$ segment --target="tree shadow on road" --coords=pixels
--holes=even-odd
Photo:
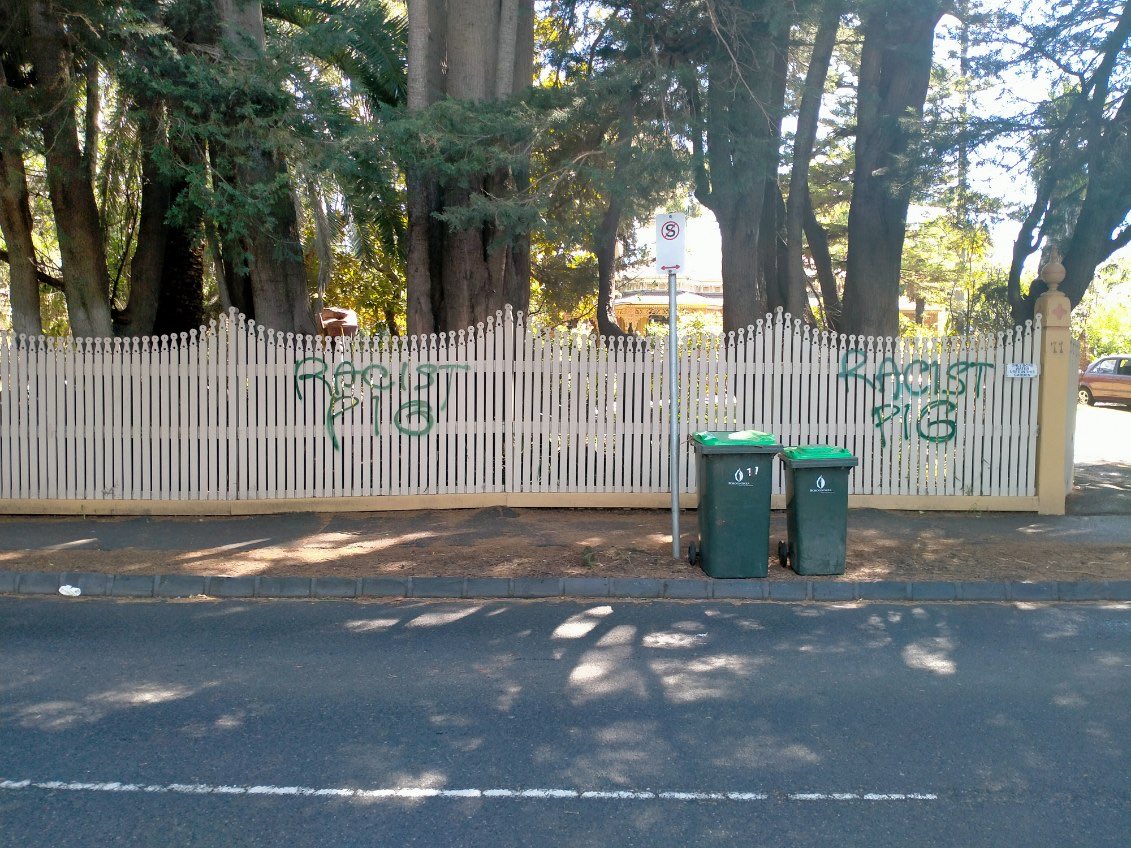
[[[1131,463],[1115,462],[1080,465],[1075,466],[1074,485],[1067,501],[1067,512],[1073,515],[1131,515]]]

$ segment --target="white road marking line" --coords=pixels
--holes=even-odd
[[[936,794],[926,793],[866,793],[862,794],[854,793],[794,793],[788,795],[789,800],[806,801],[849,801],[854,800],[877,801],[935,800],[939,799]]]
[[[546,789],[527,789],[520,792],[518,797],[531,798],[575,798],[579,797],[579,793],[574,790]]]
[[[313,797],[354,798],[365,800],[455,798],[535,799],[548,800],[623,800],[728,801],[746,802],[767,801],[772,797],[769,793],[752,792],[655,791],[649,790],[583,790],[546,788],[504,789],[405,787],[366,789],[260,785],[245,786],[173,783],[169,784],[141,784],[114,782],[35,781],[25,780],[0,780],[0,790],[26,790],[81,791],[123,793],[157,793],[199,795],[237,795],[283,797]],[[791,801],[931,801],[939,799],[936,794],[923,793],[787,793],[784,797]]]

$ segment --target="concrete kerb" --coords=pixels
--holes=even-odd
[[[479,599],[573,599],[757,601],[795,603],[891,602],[934,603],[961,602],[1131,602],[1131,580],[1111,581],[1007,582],[978,581],[857,581],[829,578],[803,580],[606,578],[571,577],[555,578],[375,577],[364,578],[232,577],[178,575],[113,575],[97,573],[0,572],[0,595],[141,598],[182,598],[193,597],[281,599]]]

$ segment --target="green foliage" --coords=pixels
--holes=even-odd
[[[1053,243],[1067,256],[1069,273],[1061,289],[1076,303],[1087,293],[1096,266],[1131,239],[1127,218],[1131,205],[1131,144],[1127,131],[1127,100],[1131,83],[1131,11],[1123,0],[1054,0],[1046,3],[1000,4],[985,28],[989,48],[980,62],[983,73],[994,74],[999,94],[990,116],[983,120],[983,136],[994,139],[1004,149],[1021,150],[1036,198],[1016,214],[1023,224],[1010,277],[1010,297],[1019,315],[1032,306],[1017,290],[1025,257]],[[1052,92],[1042,101],[1021,95],[1023,87],[1009,84],[1010,76],[1042,80]]]
[[[1131,289],[1125,289],[1122,294],[1122,299],[1114,301],[1108,300],[1097,305],[1093,310],[1088,323],[1088,337],[1090,354],[1093,358],[1111,353],[1131,351],[1131,299]]]
[[[1011,332],[1015,327],[1008,295],[1007,274],[1005,269],[991,266],[978,269],[969,277],[967,287],[957,295],[948,312],[947,331],[953,335],[960,335]]]
[[[326,301],[327,305],[345,305],[357,312],[362,332],[381,334],[390,331],[386,319],[387,314],[404,315],[404,280],[399,267],[390,264],[374,265],[353,252],[335,252],[334,275],[327,290]],[[398,332],[403,332],[403,324],[397,326]]]
[[[469,101],[445,98],[416,113],[400,110],[386,116],[389,138],[398,159],[426,178],[433,178],[446,185],[460,185],[469,188],[486,173],[523,166],[531,148],[536,127],[545,117],[522,101]]]
[[[590,326],[595,321],[597,302],[597,263],[593,254],[583,250],[567,253],[559,251],[558,246],[536,238],[532,243],[532,286],[530,312],[531,322],[541,328],[571,327],[583,323]]]
[[[380,293],[374,300],[342,303],[365,313],[368,303],[390,303],[389,280],[399,280],[402,287],[406,226],[404,190],[393,152],[387,144],[390,131],[385,122],[391,108],[405,97],[405,34],[403,20],[391,17],[384,3],[367,0],[335,0],[331,2],[274,3],[269,9],[278,17],[268,22],[268,43],[275,60],[288,71],[288,87],[296,93],[295,102],[302,116],[302,132],[296,133],[297,148],[289,158],[296,182],[313,183],[329,202],[336,247],[344,259],[334,267],[346,269],[354,262],[372,278]]]
[[[238,247],[252,229],[272,227],[279,204],[289,203],[292,175],[279,168],[271,178],[252,183],[236,178],[241,173],[261,173],[264,160],[287,162],[331,193],[339,192],[353,228],[354,243],[370,262],[402,255],[403,201],[396,168],[381,141],[378,110],[404,96],[404,23],[391,17],[383,2],[355,0],[277,2],[265,5],[266,51],[251,50],[237,61],[213,46],[219,42],[212,5],[204,0],[179,0],[164,7],[160,25],[123,6],[122,19],[148,21],[149,27],[119,26],[118,53],[107,60],[126,97],[136,103],[164,103],[169,126],[168,135],[152,152],[165,172],[186,184],[171,217],[185,224],[203,219],[220,237],[239,266],[248,260]]]
[[[277,44],[276,50],[286,46],[290,53],[329,68],[336,68],[342,77],[351,82],[354,93],[362,97],[371,112],[381,105],[394,105],[405,101],[407,90],[404,70],[407,36],[404,18],[393,16],[386,3],[375,0],[277,0],[263,5],[269,35]]]
[[[48,336],[63,337],[69,334],[70,328],[65,298],[62,292],[56,289],[40,286],[40,305],[43,333]]]
[[[680,13],[662,2],[603,8],[597,3],[555,3],[537,28],[540,86],[531,98],[531,107],[547,116],[531,152],[531,189],[539,195],[540,223],[534,236],[534,305],[559,321],[595,318],[598,277],[595,253],[610,233],[604,231],[611,210],[615,211],[618,273],[639,263],[642,255],[634,241],[638,225],[650,218],[658,207],[674,204],[679,209],[686,201],[690,176],[690,153],[678,140],[684,132],[685,108],[676,94],[672,57],[663,55],[667,38],[673,38]]]
[[[705,337],[717,337],[723,333],[723,323],[721,313],[692,313],[677,316],[677,331],[681,344],[688,343],[694,344]],[[652,339],[667,338],[669,330],[666,313],[662,319],[649,321],[646,326],[642,329],[645,336]]]
[[[357,309],[366,327],[384,326],[389,312],[404,313],[405,170],[466,190],[468,201],[447,207],[442,219],[452,227],[490,226],[498,233],[532,233],[533,316],[548,325],[586,324],[596,315],[596,239],[613,199],[621,202],[618,261],[621,270],[640,259],[632,234],[659,206],[683,205],[691,175],[689,91],[701,82],[719,41],[710,18],[773,8],[767,3],[548,1],[538,5],[535,91],[506,103],[470,103],[447,99],[411,116],[404,109],[406,44],[404,7],[379,0],[269,0],[263,4],[267,49],[236,61],[221,49],[213,0],[61,0],[52,7],[67,16],[76,72],[94,58],[100,66],[101,117],[94,178],[115,305],[124,304],[139,214],[144,121],[154,107],[169,123],[153,152],[165,173],[188,183],[171,215],[179,223],[203,222],[231,248],[254,228],[268,226],[294,186],[317,185],[328,209],[335,269],[327,299]],[[1082,136],[1081,84],[1103,54],[1097,49],[1122,12],[1117,0],[1056,0],[1045,4],[976,3],[966,12],[974,61],[968,74],[956,70],[957,53],[936,62],[915,178],[915,204],[935,212],[907,230],[903,263],[905,292],[949,309],[951,332],[1006,328],[1001,278],[987,261],[987,223],[1003,213],[1000,202],[973,190],[969,167],[979,144],[1004,134],[1035,180],[1055,169],[1059,175],[1041,233],[1062,242],[1072,233],[1091,169]],[[812,200],[830,238],[834,270],[842,271],[852,177],[859,18],[848,15],[834,59],[810,179]],[[37,245],[45,272],[59,276],[58,247],[43,173],[42,140],[29,130],[24,138]],[[1041,67],[1058,79],[1054,96],[1039,104],[999,101],[996,115],[974,107],[1000,70]],[[1095,348],[1119,347],[1127,289],[1109,280],[1075,311]],[[1131,81],[1125,49],[1117,54],[1107,103],[1097,104],[1101,118],[1111,119]],[[288,168],[250,187],[236,177],[269,155]],[[0,106],[26,120],[34,117],[34,101],[0,87]],[[65,330],[61,295],[44,295],[44,326]],[[792,49],[788,104],[795,109],[806,49]],[[22,46],[0,38],[9,73],[20,76]],[[630,151],[617,159],[625,104],[633,104]],[[485,176],[505,172],[517,175],[502,191],[484,191]],[[307,223],[303,234],[312,281],[314,228]],[[816,4],[802,3],[776,10],[805,19]],[[1114,158],[1098,163],[1111,171],[1113,188],[1126,174]],[[942,34],[939,49],[957,51],[957,36]],[[811,36],[805,22],[794,30],[796,48]],[[75,85],[76,114],[84,116],[83,92]]]
[[[1123,258],[1100,268],[1089,292],[1073,312],[1073,333],[1081,339],[1084,357],[1090,360],[1110,353],[1131,352],[1131,259]]]
[[[520,100],[477,102],[446,98],[417,113],[410,113],[405,110],[386,110],[383,116],[391,149],[395,158],[420,177],[435,180],[448,191],[444,212],[437,216],[455,230],[468,229],[489,224],[512,236],[528,233],[540,220],[539,193],[535,185],[532,190],[493,194],[483,191],[485,176],[525,171],[535,135],[548,133],[551,116],[531,108],[528,103]],[[455,192],[465,192],[463,202],[457,202]]]
[[[990,245],[988,229],[981,225],[968,225],[946,212],[909,227],[903,250],[902,282],[906,296],[913,300],[921,299],[930,304],[945,308],[950,315],[949,330],[960,335],[970,328],[975,305],[982,302],[979,292],[987,283],[991,272],[987,258]]]

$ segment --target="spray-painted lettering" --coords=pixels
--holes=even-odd
[[[954,399],[972,393],[981,394],[988,373],[996,369],[993,363],[981,361],[954,362],[944,367],[939,361],[917,359],[901,366],[890,355],[881,359],[872,373],[868,373],[869,357],[865,350],[847,350],[841,358],[839,378],[848,381],[859,381],[881,395],[884,401],[871,409],[872,424],[880,431],[882,447],[887,445],[886,425],[895,421],[905,441],[917,437],[932,443],[946,443],[954,440],[958,433],[958,423],[955,416],[959,405]],[[924,396],[931,399],[920,402]]]
[[[299,400],[304,399],[303,382],[310,381],[320,382],[329,398],[325,418],[326,431],[335,450],[341,449],[336,422],[365,399],[373,404],[374,436],[381,436],[381,413],[386,394],[391,398],[395,389],[410,394],[426,392],[437,386],[440,391],[435,399],[411,398],[400,403],[393,412],[392,423],[399,433],[409,436],[425,436],[435,426],[438,413],[446,410],[452,387],[451,372],[468,371],[469,365],[463,364],[403,363],[396,377],[385,365],[373,364],[360,368],[348,358],[333,364],[322,357],[308,357],[296,362],[294,373],[294,387]]]

